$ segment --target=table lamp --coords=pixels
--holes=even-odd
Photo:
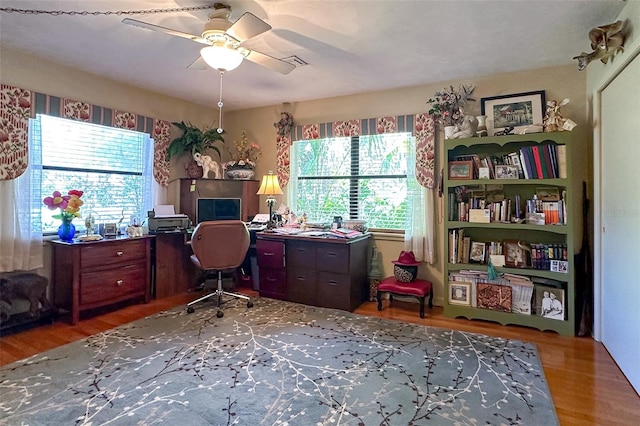
[[[282,190],[280,187],[277,176],[273,175],[273,171],[269,171],[268,175],[263,175],[260,187],[256,194],[259,195],[267,195],[268,197],[266,201],[269,208],[269,217],[268,228],[273,228],[273,207],[277,201],[272,195],[278,195],[283,194]]]

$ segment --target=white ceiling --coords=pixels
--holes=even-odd
[[[226,109],[234,110],[454,80],[463,80],[491,74],[577,63],[572,57],[591,50],[587,34],[591,28],[613,22],[625,3],[619,0],[487,0],[481,1],[379,0],[219,0],[232,6],[231,22],[248,11],[269,23],[273,29],[246,42],[246,46],[275,57],[284,58],[295,55],[309,64],[283,75],[247,61],[224,76],[224,104]],[[200,71],[186,69],[198,56],[202,45],[189,40],[124,24],[122,15],[75,16],[0,12],[0,43],[4,46],[129,84],[207,106],[216,107],[219,90],[218,72],[212,69]],[[0,7],[52,11],[124,11],[210,5],[215,1],[199,0],[164,0],[126,1],[94,0],[74,1],[0,0]],[[191,12],[156,13],[129,17],[200,36],[210,9]]]

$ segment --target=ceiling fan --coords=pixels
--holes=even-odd
[[[204,25],[201,36],[194,35],[152,24],[137,20],[127,18],[123,19],[122,23],[165,33],[194,41],[206,45],[201,51],[201,58],[210,66],[222,72],[229,71],[240,65],[245,59],[286,75],[294,69],[294,65],[276,58],[241,46],[244,42],[271,29],[271,26],[253,14],[246,12],[234,23],[230,22],[231,6],[221,3],[215,3],[213,12],[209,13],[208,20]],[[200,59],[198,59],[188,68],[196,68]]]

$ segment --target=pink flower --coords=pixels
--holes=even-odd
[[[72,196],[68,195],[63,196],[59,191],[54,191],[51,197],[46,197],[43,202],[50,210],[54,210],[58,208],[63,210],[68,206],[68,202],[71,197]]]

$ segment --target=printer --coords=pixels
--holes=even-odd
[[[157,214],[155,210],[148,211],[148,223],[149,231],[157,233],[183,231],[190,227],[190,221],[187,215],[182,214],[168,213]]]

